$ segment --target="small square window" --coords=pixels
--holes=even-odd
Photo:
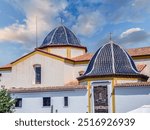
[[[16,98],[15,101],[16,99],[15,106],[16,107],[22,107],[22,98]]]
[[[64,106],[68,106],[68,97],[64,97]]]
[[[43,97],[43,106],[51,106],[51,98],[49,97]]]

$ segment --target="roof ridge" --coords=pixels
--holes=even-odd
[[[109,43],[111,44],[111,48],[112,58],[112,68],[114,75],[115,73],[115,65],[114,61],[115,63],[114,56],[114,52],[113,43]]]
[[[51,44],[55,34],[56,34],[56,30],[57,31],[59,27],[55,28],[55,31],[54,31],[50,41],[49,44]]]
[[[66,39],[67,44],[69,44],[68,37],[67,32],[66,34],[66,30],[64,26],[62,26],[64,30]]]
[[[104,48],[104,46],[106,46],[107,44],[104,45],[99,49],[97,54],[95,58],[95,60],[92,69],[90,70],[90,72],[86,73],[86,70],[84,74],[87,75],[90,74],[94,70],[95,63],[99,54],[100,54],[101,50]],[[92,58],[94,57],[94,54]],[[90,62],[91,62],[91,59]],[[96,54],[96,53],[95,53]],[[90,64],[90,63],[89,63]],[[86,73],[86,74],[85,73]]]

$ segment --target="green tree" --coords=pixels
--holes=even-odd
[[[12,113],[13,112],[15,107],[14,108],[15,104],[15,100],[11,97],[9,92],[4,88],[0,89],[0,113]]]

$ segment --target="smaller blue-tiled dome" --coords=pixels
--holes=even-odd
[[[50,45],[68,45],[81,46],[80,43],[79,39],[77,38],[73,32],[66,27],[62,25],[63,26],[60,26],[54,29],[47,35],[42,44],[40,47],[42,47]]]
[[[112,41],[111,41],[99,48],[90,61],[86,71],[83,76],[82,76],[77,79],[81,79],[86,77],[105,76],[134,76],[138,77],[139,76],[144,76],[140,74],[139,74],[133,60],[125,50],[118,45],[116,44]]]

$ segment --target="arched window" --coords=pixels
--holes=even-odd
[[[35,84],[41,84],[41,65],[37,64],[35,65],[34,65],[35,79]]]

